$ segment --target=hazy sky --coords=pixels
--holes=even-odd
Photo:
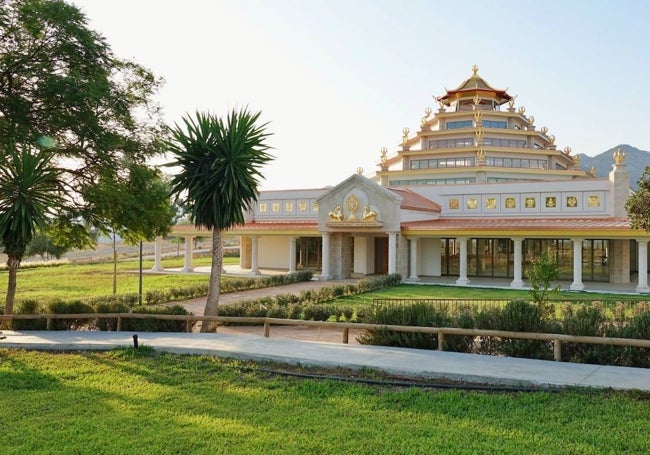
[[[266,170],[262,189],[313,188],[336,184],[362,168],[368,177],[376,172],[381,147],[388,147],[390,156],[397,151],[404,126],[416,132],[425,107],[437,108],[432,97],[454,88],[471,75],[471,66],[479,65],[479,74],[495,87],[508,89],[539,127],[547,126],[560,149],[570,145],[575,153],[595,155],[622,143],[650,151],[650,115],[650,50],[647,29],[650,22],[650,3],[642,0],[548,0],[484,1],[394,0],[235,0],[73,0],[88,16],[91,27],[105,36],[118,57],[136,60],[166,80],[159,97],[168,123],[178,122],[184,114],[202,110],[222,115],[232,108],[246,106],[263,112],[263,120],[270,122],[274,160]]]

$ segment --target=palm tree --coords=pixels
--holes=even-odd
[[[212,262],[209,289],[204,314],[208,316],[216,315],[220,292],[220,281],[223,263],[221,231],[245,222],[244,213],[257,201],[259,180],[262,176],[260,168],[274,158],[266,152],[271,148],[265,142],[271,134],[266,131],[268,124],[256,125],[262,112],[252,113],[245,108],[238,111],[233,110],[228,113],[225,120],[206,113],[197,112],[194,117],[187,116],[183,118],[184,128],[176,124],[172,131],[168,147],[176,159],[169,166],[179,167],[180,171],[171,180],[172,194],[184,197],[192,222],[198,227],[212,229]],[[213,324],[203,324],[201,332],[212,331]]]
[[[61,170],[52,164],[53,155],[46,150],[34,151],[26,146],[19,150],[11,146],[7,153],[0,158],[0,238],[7,256],[8,282],[4,314],[12,314],[14,305],[17,272],[25,253],[27,246],[38,228],[44,226],[62,202]]]

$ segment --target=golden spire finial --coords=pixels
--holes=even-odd
[[[476,76],[479,69],[479,67],[475,64],[474,64],[471,69],[472,69],[473,75],[474,76]]]
[[[425,127],[428,119],[431,114],[432,111],[430,107],[427,107],[424,112],[426,114],[422,117],[421,122],[421,126],[424,127]]]
[[[541,131],[542,134],[546,135],[548,131],[548,128],[545,126],[543,126],[540,131]]]
[[[613,155],[614,159],[616,165],[622,165],[625,157],[625,154],[620,148],[616,150]]]
[[[516,99],[518,95],[513,95],[508,102],[510,108],[514,108],[515,102]]]
[[[575,166],[579,166],[580,164],[580,157],[581,156],[577,155],[572,158]]]
[[[356,169],[357,174],[362,175],[364,170],[362,167],[357,167],[357,171]]]
[[[533,117],[532,115],[528,117],[529,125],[532,126],[533,126],[535,120],[534,115]]]
[[[571,154],[572,150],[570,146],[566,146],[564,149],[564,153],[568,156]]]
[[[595,176],[596,170],[594,166],[591,166],[591,167],[588,172],[592,177]]]
[[[402,139],[402,144],[405,145],[408,143],[408,135],[410,131],[408,127],[404,127],[402,131],[403,134]]]
[[[525,113],[526,108],[524,106],[520,106],[517,112],[522,115]]]
[[[552,146],[554,144],[555,140],[556,139],[554,135],[551,135],[547,138],[549,138],[549,142]]]
[[[382,165],[385,166],[387,163],[387,154],[388,150],[385,146],[380,149],[380,160]]]

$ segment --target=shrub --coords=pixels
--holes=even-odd
[[[563,332],[566,334],[580,336],[605,336],[606,332],[605,317],[602,306],[589,306],[581,305],[574,312],[572,309],[565,312],[565,316],[563,322]],[[588,344],[582,343],[564,343],[562,350],[562,358],[569,361],[574,362],[602,364],[610,364],[614,362],[617,356],[617,349],[613,349],[613,346]]]
[[[622,331],[622,335],[627,338],[636,338],[650,340],[650,310],[636,315]],[[622,356],[621,361],[624,365],[637,367],[650,368],[650,349],[646,348],[626,347],[622,351]]]
[[[12,322],[12,328],[15,330],[42,330],[46,329],[47,322],[46,319],[14,319]],[[41,314],[44,312],[42,307],[37,300],[29,299],[18,302],[13,314]]]
[[[537,305],[531,304],[524,300],[513,300],[507,304],[501,312],[498,324],[498,330],[520,332],[531,332],[533,333],[545,331],[544,316],[544,308]],[[493,344],[497,351],[502,353],[508,356],[539,359],[552,359],[553,348],[550,341],[501,338],[493,341]]]
[[[113,302],[103,302],[95,305],[95,311],[98,313],[128,313],[132,307],[125,303],[116,300]],[[98,329],[102,331],[117,331],[117,318],[101,318],[96,320],[95,319],[95,324]]]
[[[56,314],[77,314],[94,313],[95,311],[93,307],[86,303],[79,300],[67,301],[57,300],[49,304],[49,312]],[[52,326],[52,330],[76,330],[82,327],[87,327],[92,325],[91,321],[87,319],[54,319]]]
[[[122,320],[122,331],[166,332],[185,332],[186,326],[186,321],[179,320],[179,321],[148,318],[144,319],[126,318]],[[140,306],[133,308],[133,313],[138,313],[154,315],[160,314],[165,315],[186,315],[191,314],[180,305],[175,305],[170,307],[162,306]]]

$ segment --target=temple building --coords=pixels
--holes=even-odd
[[[546,125],[538,128],[533,117],[506,90],[494,88],[480,76],[475,65],[469,78],[437,99],[437,111],[426,108],[417,129],[404,128],[401,144],[394,152],[382,147],[375,176],[365,177],[361,171],[328,188],[262,192],[254,210],[247,214],[246,223],[228,232],[241,238],[240,266],[256,275],[261,268],[291,271],[309,268],[324,279],[341,279],[399,272],[405,281],[434,281],[439,277],[452,277],[458,285],[469,284],[475,276],[509,281],[512,288],[524,287],[528,265],[544,251],[551,251],[560,263],[561,279],[570,281],[570,290],[583,290],[590,283],[604,282],[628,285],[640,293],[648,293],[648,232],[632,230],[624,207],[631,188],[623,152],[614,153],[609,178],[595,178],[593,171],[584,172],[568,146],[559,150]],[[188,237],[207,235],[191,226],[176,226],[172,234]],[[186,269],[191,270],[191,253],[186,256]]]

